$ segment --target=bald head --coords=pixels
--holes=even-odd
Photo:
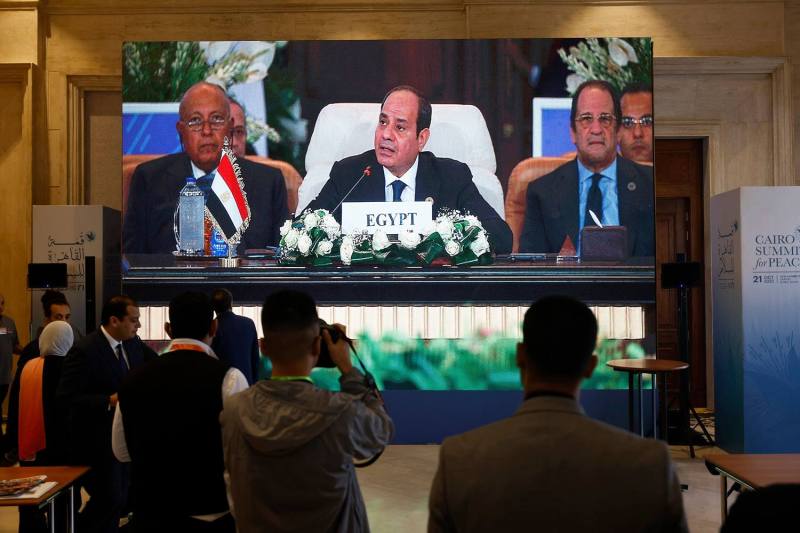
[[[217,165],[221,155],[221,151],[225,137],[231,134],[230,102],[224,90],[216,85],[205,82],[198,82],[186,91],[180,103],[179,110],[180,119],[176,125],[184,150],[195,165],[206,172],[211,172]]]
[[[218,98],[225,102],[225,106],[227,110],[228,115],[230,115],[230,102],[225,91],[218,85],[202,81],[194,84],[186,91],[181,99],[179,107],[179,114],[182,120],[187,116],[187,111],[193,109],[197,100],[204,101]]]

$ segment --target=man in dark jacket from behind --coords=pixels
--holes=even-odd
[[[262,311],[263,338],[262,350],[272,361],[272,378],[258,383],[230,400],[225,406],[221,415],[224,454],[233,511],[239,533],[298,531],[356,533],[369,531],[366,511],[352,461],[373,456],[389,442],[393,432],[393,424],[376,393],[370,389],[364,376],[352,366],[348,345],[341,339],[334,343],[326,330],[320,331],[316,305],[308,295],[294,291],[279,291],[268,297]],[[321,342],[326,342],[332,360],[341,372],[341,392],[333,392],[315,387],[309,376],[319,358]]]
[[[114,454],[119,461],[131,463],[132,526],[135,533],[235,533],[235,527],[227,499],[220,433],[219,416],[224,404],[234,394],[247,388],[246,380],[241,372],[219,360],[209,345],[216,329],[211,302],[206,294],[188,291],[177,295],[169,303],[169,322],[164,326],[172,341],[162,355],[128,375],[119,390],[119,406],[114,416],[111,438]]]
[[[258,345],[258,336],[254,322],[250,318],[237,315],[232,311],[232,294],[226,289],[217,289],[212,294],[211,298],[217,321],[217,329],[211,347],[220,359],[243,373],[250,386],[257,381],[260,355]]]

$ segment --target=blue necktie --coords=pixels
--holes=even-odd
[[[584,227],[589,226],[596,226],[596,224],[589,213],[590,209],[596,215],[598,220],[602,222],[603,212],[603,206],[602,193],[599,186],[599,181],[603,176],[595,173],[591,176],[592,182],[587,195],[586,207],[586,211],[584,215]]]
[[[116,345],[115,349],[118,361],[119,366],[121,370],[123,376],[126,375],[129,369],[124,357],[122,350],[122,343]]]
[[[212,172],[196,180],[197,185],[203,192],[206,197],[211,189],[214,175],[214,173]]]
[[[401,196],[402,192],[406,186],[404,182],[400,180],[396,180],[391,183],[393,190],[393,202],[398,202],[402,201]]]

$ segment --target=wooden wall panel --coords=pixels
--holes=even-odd
[[[689,75],[674,74],[655,77],[655,111],[657,118],[655,133],[659,136],[658,122],[688,122],[718,124],[720,129],[723,171],[721,188],[713,188],[708,192],[713,195],[744,185],[774,185],[772,121],[772,100],[773,88],[771,75],[765,74],[723,74]]]
[[[649,5],[640,2],[620,5],[603,5],[596,3],[586,6],[554,2],[520,5],[501,5],[494,4],[469,6],[468,11],[469,36],[473,38],[510,37],[653,36],[655,54],[659,56],[712,56],[741,55],[768,56],[783,55],[783,2],[654,2]]]
[[[0,63],[18,64],[23,63],[34,63],[38,62],[37,55],[38,17],[36,9],[27,7],[16,10],[6,6],[6,2],[0,2]]]
[[[5,296],[7,314],[14,317],[19,330],[20,341],[24,344],[28,339],[28,318],[30,314],[30,300],[26,288],[27,265],[31,254],[32,143],[31,64],[11,65],[0,65],[0,174],[3,192],[0,196],[0,239],[3,249],[0,253],[0,290]]]
[[[784,21],[785,27],[785,54],[789,57],[791,68],[789,75],[791,80],[792,98],[794,114],[793,133],[795,141],[800,141],[800,3],[793,1],[786,4]],[[800,150],[795,150],[794,157],[793,174],[800,181]]]

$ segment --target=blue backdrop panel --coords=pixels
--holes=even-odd
[[[177,104],[165,104],[165,110],[153,110],[145,108],[143,104],[123,104],[123,155],[146,154],[167,154],[181,152],[180,141],[176,129],[176,123],[179,118],[177,110]],[[147,107],[154,107],[158,104],[148,104]],[[171,107],[175,107],[174,112]]]
[[[397,428],[393,444],[417,444],[440,443],[445,437],[460,433],[513,415],[522,403],[523,396],[521,391],[439,391],[389,390],[382,393],[386,402],[388,411]],[[593,418],[627,430],[627,390],[581,390],[580,401],[587,414]],[[644,392],[645,429],[651,428],[652,418],[650,414],[651,391]]]
[[[575,150],[575,146],[572,142],[569,134],[570,122],[570,109],[542,109],[542,156],[553,157],[558,157],[565,153]]]

